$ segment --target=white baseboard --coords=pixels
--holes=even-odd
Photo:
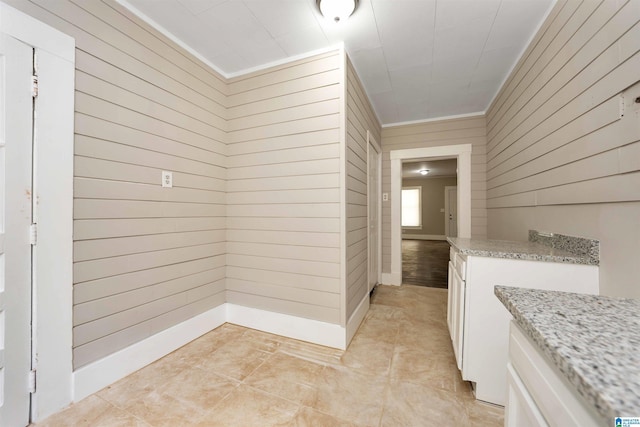
[[[401,285],[401,273],[399,278],[398,279],[398,274],[390,273],[382,273],[382,281],[381,283],[385,285],[390,285],[397,286]]]
[[[308,342],[344,350],[347,344],[345,328],[338,325],[305,318],[248,307],[227,303],[226,307],[227,313],[227,322],[258,330]]]
[[[367,294],[349,320],[347,328],[335,324],[226,303],[154,335],[79,369],[73,373],[73,401],[77,402],[172,352],[173,351],[227,322],[254,329],[312,343],[344,350],[364,318],[369,306],[369,295]]]
[[[143,340],[106,357],[81,368],[73,373],[73,401],[77,402],[128,375],[157,360],[226,322],[226,313],[225,304],[223,304]]]
[[[433,235],[411,234],[406,234],[402,233],[402,239],[405,240],[413,239],[414,240],[433,240],[446,241],[447,237],[444,235]]]
[[[370,302],[370,296],[368,292],[363,298],[354,312],[349,319],[347,323],[346,334],[346,346],[348,346],[363,320],[369,308]]]

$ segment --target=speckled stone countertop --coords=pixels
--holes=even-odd
[[[536,242],[525,242],[460,238],[447,238],[447,241],[462,253],[466,255],[523,260],[568,263],[594,265],[598,265],[598,260],[588,255],[571,252],[561,249],[552,247]]]
[[[565,376],[583,398],[594,406],[597,412],[605,418],[612,420],[616,417],[639,417],[640,411],[640,301],[636,300],[562,292],[495,286],[495,294],[511,313],[516,321],[539,348]]]

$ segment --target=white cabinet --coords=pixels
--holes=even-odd
[[[464,265],[462,260],[457,260],[453,260],[457,262],[458,269],[455,264],[450,261],[449,266],[448,287],[449,291],[448,296],[448,325],[458,369],[462,369],[463,334],[464,316],[465,281],[458,270]]]
[[[507,392],[507,368],[510,314],[494,295],[494,286],[499,285],[594,294],[598,294],[598,267],[591,265],[499,258],[487,256],[464,255],[452,245],[451,258],[449,265],[449,288],[447,320],[458,367],[461,371],[463,379],[474,383],[474,388],[477,399],[500,405],[505,405]]]
[[[512,321],[509,344],[508,385],[508,396],[505,411],[505,427],[534,427],[559,426],[592,427],[610,424],[613,420],[608,422],[600,417],[592,406],[587,403],[538,349],[515,322]]]

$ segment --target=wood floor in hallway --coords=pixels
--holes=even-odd
[[[402,239],[402,283],[419,286],[423,286],[447,289],[447,279],[450,244],[446,241]]]

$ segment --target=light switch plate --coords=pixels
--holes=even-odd
[[[162,187],[164,187],[168,188],[172,187],[172,172],[168,171],[162,171]]]

